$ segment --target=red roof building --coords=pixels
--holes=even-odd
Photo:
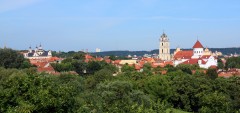
[[[206,62],[204,60],[200,59],[190,59],[186,61],[181,64],[188,64],[192,65],[195,64],[199,64],[201,61],[201,64],[206,64]]]
[[[180,59],[190,59],[193,55],[193,51],[191,50],[188,50],[184,51],[180,51],[175,54],[174,57],[175,60]]]
[[[201,41],[196,40],[198,41],[194,44],[193,48],[204,48],[200,42]]]
[[[200,41],[197,40],[193,47],[193,50],[185,50],[183,51],[179,48],[178,47],[174,53],[174,66],[176,66],[180,64],[191,64],[189,65],[197,64],[202,68],[216,67],[217,65],[217,58],[213,56],[209,50],[207,48],[205,52],[203,46],[200,42]]]

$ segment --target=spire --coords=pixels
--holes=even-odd
[[[165,33],[164,31],[160,38],[160,41],[169,41],[169,39],[168,39],[166,34]]]
[[[163,30],[163,33],[161,37],[167,37],[167,36]]]
[[[198,39],[197,41],[194,45],[193,48],[204,48]]]
[[[41,43],[40,44],[38,49],[41,50],[43,49]]]

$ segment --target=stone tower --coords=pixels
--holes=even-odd
[[[167,36],[163,31],[163,33],[160,38],[159,54],[159,58],[162,60],[171,60],[170,53],[170,43],[168,37]]]

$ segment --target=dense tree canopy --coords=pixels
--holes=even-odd
[[[26,66],[25,61],[22,56],[15,51],[7,49],[5,50],[0,50],[4,62],[0,68],[0,112],[24,112],[22,113],[37,112],[44,113],[48,112],[73,113],[77,112],[98,113],[106,112],[117,113],[144,113],[183,112],[191,112],[214,113],[228,112],[229,113],[240,112],[240,77],[235,77],[225,78],[217,77],[216,69],[207,69],[206,75],[198,66],[192,65],[181,65],[174,67],[169,65],[164,68],[159,67],[156,69],[152,69],[150,64],[145,64],[143,68],[142,72],[135,71],[133,66],[123,65],[122,70],[123,72],[118,74],[116,77],[112,75],[118,71],[116,67],[105,62],[89,61],[88,63],[84,62],[81,55],[76,55],[76,57],[70,57],[65,59],[62,63],[52,64],[55,69],[60,72],[74,70],[80,75],[63,74],[59,75],[51,75],[44,73],[36,73],[35,68],[31,68],[21,69],[22,64]],[[158,72],[163,70],[168,72],[165,76]],[[232,62],[239,59],[230,60],[228,66]],[[9,60],[8,57],[12,58],[16,58],[16,60]],[[193,74],[191,70],[195,70],[197,71]],[[21,68],[19,69],[10,69],[12,68]]]
[[[0,49],[0,66],[6,68],[27,68],[31,67],[31,65],[27,59],[24,59],[23,55],[14,50],[13,50],[9,48],[3,48],[5,49]]]
[[[8,69],[0,68],[0,112],[65,112],[127,112],[152,112],[152,113],[156,112],[177,111],[173,109],[176,109],[189,112],[205,112],[209,113],[230,112],[235,112],[240,110],[240,77],[222,78],[216,78],[212,79],[206,75],[205,76],[191,75],[180,70],[174,72],[170,72],[166,75],[145,74],[144,72],[139,72],[133,71],[120,74],[117,76],[111,76],[115,72],[108,68],[103,68],[93,74],[83,77],[76,75],[63,74],[58,76],[54,75],[31,73],[31,70],[27,71],[14,69]]]
[[[228,58],[226,62],[226,68],[240,68],[240,57],[230,57],[232,58]]]

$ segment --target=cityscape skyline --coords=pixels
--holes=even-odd
[[[240,16],[237,11],[240,11],[240,1],[235,0],[231,1],[220,1],[214,0],[210,1],[206,0],[198,1],[184,0],[186,1],[178,0],[169,1],[163,0],[137,0],[129,1],[125,0],[121,1],[114,1],[106,0],[100,1],[96,0],[84,1],[61,1],[53,0],[49,1],[45,0],[24,0],[20,1],[16,0],[0,0],[0,45],[2,48],[5,44],[9,47],[20,50],[24,49],[28,49],[29,46],[35,47],[41,43],[45,49],[60,51],[79,51],[83,49],[87,49],[94,52],[96,48],[100,48],[102,51],[121,50],[128,50],[132,51],[141,50],[150,50],[157,49],[159,45],[159,39],[163,32],[167,34],[171,43],[170,48],[174,48],[178,47],[185,48],[191,48],[193,43],[198,39],[205,44],[204,47],[216,48],[225,47],[240,47],[240,45],[237,40],[239,40],[240,36],[238,29],[240,28]]]

